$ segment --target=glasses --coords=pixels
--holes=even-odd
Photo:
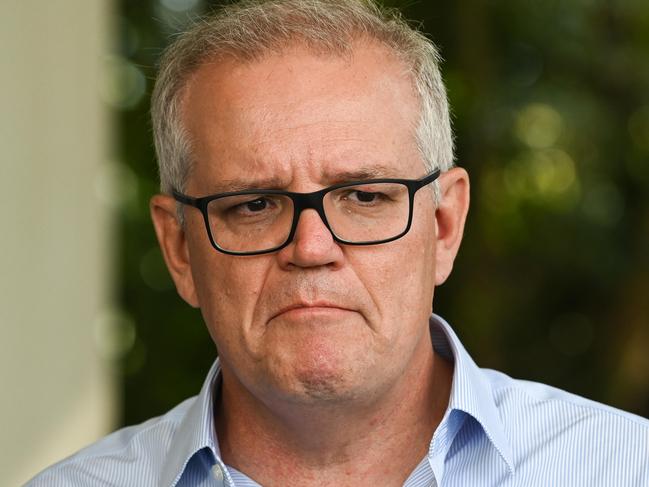
[[[439,177],[440,173],[438,169],[421,179],[379,179],[341,183],[310,193],[298,193],[272,189],[255,189],[217,194],[196,198],[188,196],[174,190],[172,195],[179,202],[199,209],[203,216],[210,242],[217,251],[232,255],[255,255],[279,251],[293,240],[301,212],[306,209],[315,209],[336,242],[348,245],[372,245],[385,243],[401,238],[409,231],[412,220],[414,196],[419,189],[429,184]]]

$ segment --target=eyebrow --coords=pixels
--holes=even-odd
[[[397,175],[395,169],[389,166],[379,164],[351,170],[341,171],[324,175],[323,180],[325,186],[354,181],[363,181],[375,179],[404,177]],[[285,189],[288,185],[287,181],[280,177],[274,176],[267,178],[259,178],[231,179],[220,182],[213,187],[213,194],[225,193],[242,191],[254,189]]]
[[[325,176],[325,178],[329,185],[354,181],[361,181],[375,179],[405,177],[405,176],[397,174],[393,167],[382,165],[372,165],[374,166],[362,167],[357,169],[339,172]]]
[[[243,179],[232,179],[223,181],[213,186],[213,191],[215,194],[232,192],[243,191],[253,189],[281,189],[285,184],[285,180],[278,177],[269,177],[271,178],[251,179],[253,178]]]

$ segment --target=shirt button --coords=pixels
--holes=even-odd
[[[212,474],[213,476],[217,481],[222,483],[224,478],[223,472],[220,466],[221,465],[215,464],[212,468]]]

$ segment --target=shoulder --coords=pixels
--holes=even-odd
[[[579,419],[583,420],[610,421],[617,423],[621,426],[628,426],[649,433],[649,420],[633,414],[568,392],[545,384],[524,380],[514,379],[500,372],[488,369],[481,369],[491,384],[497,406],[513,406],[518,413],[539,414],[550,412],[558,415],[554,418],[560,421]]]
[[[150,419],[143,423],[118,430],[87,447],[44,470],[26,484],[26,487],[38,487],[45,486],[52,487],[98,485],[132,485],[135,480],[139,486],[158,485],[158,477],[173,440],[177,428],[196,398],[194,397],[184,401],[162,416]]]
[[[482,369],[491,386],[501,420],[512,445],[518,463],[524,463],[532,459],[539,463],[552,462],[569,466],[577,470],[586,462],[591,466],[590,472],[596,471],[605,476],[614,475],[632,480],[641,478],[649,480],[649,420],[641,417],[567,392],[544,384],[514,379],[497,371]]]

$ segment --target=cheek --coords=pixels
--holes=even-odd
[[[434,251],[429,243],[413,239],[412,243],[405,241],[401,262],[395,268],[396,274],[394,278],[398,284],[394,287],[402,305],[402,314],[418,321],[423,315],[427,319],[432,309],[432,298],[434,286]]]
[[[435,237],[434,216],[432,212],[420,211],[418,219],[413,221],[413,226],[410,233],[406,237],[403,244],[402,260],[400,264],[402,284],[406,300],[411,308],[408,312],[416,319],[427,319],[432,311],[432,302],[435,278]]]
[[[434,247],[429,240],[420,238],[416,231],[401,239],[383,246],[367,247],[362,254],[355,252],[350,253],[350,258],[360,280],[371,297],[378,313],[374,319],[377,323],[373,327],[391,344],[422,328],[422,323],[426,323],[432,310],[432,298],[434,286]]]
[[[260,259],[234,258],[220,253],[211,247],[207,248],[200,244],[194,248],[190,247],[193,276],[200,309],[213,341],[222,350],[232,348],[241,349],[243,341],[243,337],[249,328],[264,281],[267,267]]]
[[[429,205],[420,204],[415,210],[411,229],[402,239],[395,241],[396,262],[391,264],[386,263],[384,268],[390,270],[395,283],[396,291],[406,299],[416,301],[423,299],[429,304],[432,300],[435,272],[435,223],[434,216]]]

